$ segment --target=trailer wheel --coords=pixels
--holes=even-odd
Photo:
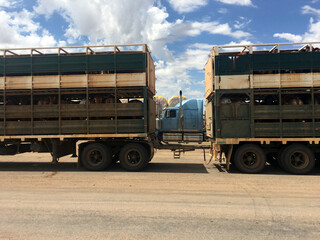
[[[249,173],[257,173],[262,171],[265,166],[266,161],[266,157],[263,151],[259,146],[252,144],[247,144],[238,148],[235,154],[234,161],[236,168],[242,172]]]
[[[284,157],[284,153],[287,148],[288,147],[285,146],[281,147],[278,153],[277,161],[279,166],[283,169],[284,169],[282,160]]]
[[[131,143],[126,145],[121,149],[120,154],[120,163],[122,167],[126,170],[131,171],[140,171],[144,169],[147,165],[149,161],[150,157],[148,153],[146,148],[139,144],[133,143]]]
[[[112,153],[111,149],[107,146],[100,143],[92,143],[90,144],[89,144],[83,149],[81,157],[82,161],[83,164],[86,169],[94,171],[100,171],[104,170],[108,167],[109,167],[112,162]]]
[[[314,168],[315,164],[315,158],[314,154],[307,146],[300,144],[292,144],[285,149],[282,155],[282,157],[281,161],[283,169],[291,173],[298,174],[306,174],[308,173]]]

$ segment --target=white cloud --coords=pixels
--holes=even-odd
[[[0,0],[0,7],[5,7],[7,8],[16,6],[17,4],[21,2],[21,0],[20,1],[8,0]]]
[[[236,20],[234,26],[235,29],[242,29],[244,28],[251,23],[251,20],[245,17],[241,16],[240,15],[239,20]]]
[[[89,44],[127,44],[140,42],[149,44],[155,57],[157,58],[167,60],[172,58],[172,54],[167,48],[167,44],[171,42],[178,41],[188,36],[197,36],[204,32],[212,34],[220,34],[230,36],[236,38],[248,38],[250,34],[239,30],[233,31],[229,24],[221,24],[215,21],[195,22],[179,19],[175,21],[168,21],[169,16],[165,8],[160,5],[160,3],[153,0],[137,0],[133,1],[121,0],[99,0],[94,1],[78,0],[76,6],[72,0],[63,0],[53,2],[49,0],[38,0],[38,4],[34,9],[39,14],[44,14],[48,19],[55,12],[59,13],[66,20],[69,25],[65,32],[68,42],[72,43],[80,39],[81,36],[87,36],[89,40]],[[183,6],[182,2],[178,1],[177,6]],[[185,5],[191,3],[186,0]],[[201,4],[206,1],[200,1]]]
[[[320,16],[320,10],[310,7],[312,6],[306,5],[302,7],[302,13],[305,14],[314,14]]]
[[[174,10],[180,13],[191,12],[199,8],[208,4],[208,0],[197,0],[199,1],[191,0],[168,0],[169,4],[170,3]]]
[[[218,34],[223,35],[230,36],[234,38],[246,38],[251,36],[251,34],[240,30],[234,31],[232,29],[228,23],[222,24],[218,22],[214,21],[210,22],[186,22],[186,23],[175,26],[175,31],[173,32],[180,34],[180,35],[193,36],[197,36],[201,34],[202,32],[206,32],[212,34]]]
[[[217,0],[217,1],[227,4],[231,4],[245,6],[253,6],[252,1],[250,0]]]
[[[214,35],[218,34],[232,37],[238,39],[247,38],[251,36],[249,33],[239,30],[234,31],[228,23],[220,23],[216,21],[188,21],[184,19],[178,19],[174,21],[168,21],[169,15],[165,7],[160,4],[160,1],[152,0],[137,0],[133,1],[121,0],[95,0],[91,1],[83,0],[78,0],[76,5],[72,0],[49,1],[51,0],[38,0],[38,4],[34,9],[36,13],[44,15],[49,20],[53,13],[59,13],[66,21],[68,26],[64,33],[69,43],[77,42],[83,36],[87,37],[89,41],[87,44],[121,44],[146,43],[150,46],[152,53],[156,60],[157,93],[169,97],[176,94],[179,89],[185,90],[185,95],[192,97],[200,97],[204,95],[200,91],[194,90],[205,86],[201,82],[193,83],[189,70],[195,70],[197,73],[202,71],[208,55],[212,46],[206,45],[193,45],[187,48],[184,52],[177,56],[173,52],[168,49],[168,44],[182,40],[187,37],[193,37],[198,36],[204,32]],[[207,4],[208,0],[194,1],[169,1],[177,11],[184,12],[191,11],[203,5]],[[202,72],[200,76],[204,76]]]
[[[204,85],[201,81],[195,82],[189,74],[188,71],[195,70],[204,78],[204,74],[203,69],[206,62],[211,49],[213,45],[196,43],[188,47],[185,52],[170,61],[165,62],[161,61],[157,62],[156,76],[158,80],[157,83],[157,94],[165,96],[166,98],[170,98],[172,96],[177,95],[179,90],[183,90],[183,94],[189,98],[200,97],[204,96]]]
[[[315,15],[318,19],[318,21],[316,21],[312,18],[310,18],[310,21],[308,31],[303,34],[299,35],[294,34],[290,33],[276,33],[272,36],[285,39],[292,42],[315,42],[319,41],[320,37],[320,10],[318,9],[313,8],[307,5],[305,5],[302,9],[302,13],[305,14],[310,14]]]
[[[273,36],[273,37],[285,39],[291,42],[299,42],[303,41],[303,37],[302,36],[289,33],[275,33]]]
[[[38,23],[33,20],[34,14],[24,9],[19,12],[8,12],[1,10],[0,13],[0,33],[1,31],[0,40],[0,44],[1,48],[33,47],[49,46],[53,46],[59,44],[50,33],[46,30],[41,27],[39,23]]]
[[[220,8],[219,10],[218,8],[218,13],[223,14],[227,14],[228,13],[228,9],[224,8]]]

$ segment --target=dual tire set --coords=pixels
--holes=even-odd
[[[315,155],[308,146],[302,144],[294,143],[279,150],[275,158],[279,166],[286,171],[290,173],[297,174],[306,174],[312,171],[315,165]],[[253,144],[246,144],[239,147],[235,152],[233,162],[238,170],[242,172],[251,173],[256,173],[260,172],[264,169],[267,159],[266,155],[261,147],[257,145]]]
[[[111,165],[119,160],[122,168],[128,171],[140,171],[144,169],[147,165],[150,160],[150,154],[146,148],[142,144],[136,143],[128,143],[123,146],[122,147],[119,153],[115,154],[112,151],[111,147],[106,144],[102,143],[97,143],[89,143],[81,150],[80,154],[81,162],[86,169],[93,171],[102,171],[110,167]]]

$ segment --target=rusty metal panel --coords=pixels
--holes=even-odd
[[[118,120],[118,132],[121,133],[137,133],[144,132],[144,120],[142,119],[130,119],[124,120],[120,119],[122,120]]]
[[[254,119],[279,119],[280,117],[280,110],[278,105],[255,105],[253,109],[254,115],[253,114]]]
[[[148,129],[149,133],[154,133],[156,130],[156,104],[154,100],[152,99],[154,98],[149,98],[148,101],[148,108],[149,106],[148,113],[148,118],[149,124],[148,122],[149,127]]]
[[[282,114],[281,114],[283,119],[300,119],[305,120],[314,118],[313,117],[313,110],[312,105],[285,105],[283,106],[282,107]]]
[[[90,120],[89,125],[89,132],[90,134],[95,133],[99,134],[102,133],[115,133],[115,121],[114,119],[112,120]]]
[[[87,121],[85,120],[63,120],[61,124],[61,133],[64,134],[76,134],[87,133]]]
[[[16,105],[7,105],[6,108],[6,118],[9,119],[24,119],[28,118],[30,119],[32,115],[31,106],[21,105],[22,106]]]
[[[87,117],[87,108],[85,104],[61,104],[61,116],[62,118],[79,117],[83,117],[81,118]]]
[[[143,116],[143,112],[144,104],[142,103],[117,103],[116,106],[116,110],[115,108],[115,104],[111,103],[112,104],[89,104],[89,116],[92,117],[107,117],[116,116],[126,117]]]
[[[156,81],[155,72],[155,66],[151,55],[148,51],[147,55],[148,57],[148,61],[147,65],[148,67],[147,71],[148,70],[147,74],[148,88],[151,92],[153,94],[155,94],[156,91],[155,86],[155,79]]]
[[[221,121],[221,137],[226,138],[224,137],[229,137],[240,138],[238,137],[246,138],[251,136],[250,124],[250,120],[225,120]]]
[[[28,135],[32,134],[32,122],[30,121],[7,121],[5,125],[6,129],[5,130],[7,135]]]
[[[284,138],[285,137],[311,137],[313,134],[313,126],[312,122],[306,122],[300,121],[302,122],[288,122],[282,123],[282,129]]]
[[[34,134],[40,135],[43,134],[59,134],[59,122],[57,121],[40,120],[38,121],[34,121],[33,124],[33,130]]]
[[[214,65],[213,60],[211,54],[205,66],[205,98],[207,98],[213,93],[214,89]]]
[[[206,117],[206,135],[211,138],[214,138],[215,133],[214,124],[214,113],[213,108],[214,106],[213,101],[209,101],[211,102],[207,102],[205,115]]]
[[[266,122],[256,122],[254,125],[254,129],[255,137],[280,137],[281,135],[281,126],[280,122],[274,122],[270,123]]]
[[[33,108],[33,117],[36,118],[58,118],[59,116],[59,107],[56,103],[55,105],[34,105]],[[31,107],[29,106],[28,106],[29,108]]]

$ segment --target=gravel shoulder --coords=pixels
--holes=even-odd
[[[302,176],[290,175],[277,168],[270,166],[261,174],[242,174],[232,169],[230,174],[218,165],[211,164],[207,166],[203,165],[201,151],[187,153],[179,160],[173,160],[171,152],[159,150],[145,172],[124,172],[118,164],[106,172],[89,172],[77,168],[76,159],[68,157],[62,158],[59,165],[51,165],[49,154],[25,154],[0,158],[0,239],[162,239],[317,239],[320,233],[320,172],[317,168],[311,175]]]

